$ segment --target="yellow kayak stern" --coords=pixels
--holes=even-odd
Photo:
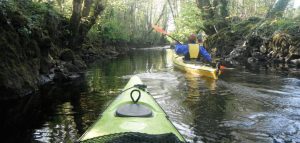
[[[172,56],[172,60],[173,62],[175,67],[186,72],[193,74],[198,74],[200,76],[208,77],[214,79],[218,79],[218,77],[221,73],[221,71],[220,70],[217,74],[217,69],[209,66],[199,64],[199,63],[195,61],[187,62],[184,61],[184,57],[182,56],[177,55],[174,50],[168,49],[167,48],[167,53],[170,53]]]

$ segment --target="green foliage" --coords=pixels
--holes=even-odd
[[[53,10],[54,10],[65,16],[66,18],[70,18],[70,17],[72,13],[72,8],[73,0],[51,0],[53,1],[45,0],[32,0],[35,5],[33,8],[37,8],[41,10],[44,8],[48,9],[46,8],[50,6],[51,6]]]
[[[89,32],[87,36],[88,39],[92,42],[96,42],[100,40],[105,43],[111,43],[113,44],[117,42],[128,42],[129,40],[128,34],[126,30],[124,25],[115,19],[111,19],[113,20],[104,20],[93,26],[91,30]]]
[[[291,0],[277,0],[275,4],[271,10],[270,8],[270,10],[267,14],[267,18],[269,18],[282,17],[284,13],[284,12],[286,9],[290,1]]]
[[[231,27],[232,32],[236,32],[239,34],[237,35],[242,35],[249,34],[249,31],[253,30],[262,19],[257,17],[252,17],[247,20],[241,21],[241,22],[236,24],[232,24]]]
[[[40,3],[28,1],[20,1],[14,0],[11,0],[7,1],[1,1],[0,4],[1,9],[4,13],[9,14],[14,13],[14,12],[18,13],[23,16],[28,23],[26,26],[30,27],[29,28],[42,26],[45,25],[45,15],[50,13],[53,15],[59,15],[53,8],[51,4],[45,3]],[[23,30],[22,30],[20,31],[25,31]]]
[[[106,4],[106,8],[97,23],[92,27],[87,36],[87,39],[92,43],[102,43],[107,45],[108,44],[114,44],[118,42],[128,42],[129,40],[129,35],[128,30],[126,26],[122,20],[117,18],[119,14],[119,13],[124,12],[125,8],[124,1],[111,1],[113,2],[109,2]]]
[[[50,14],[50,12],[55,13],[52,6],[46,3],[32,3],[25,9],[30,9],[28,10],[27,11],[27,15],[29,16],[28,19],[29,17],[29,22],[31,27],[36,26],[43,26],[44,22],[45,15],[49,12]]]
[[[105,5],[105,9],[102,14],[98,21],[88,33],[88,40],[93,43],[101,41],[104,45],[122,43],[122,44],[126,43],[130,45],[145,45],[154,44],[160,42],[161,35],[151,31],[151,24],[155,23],[158,16],[161,12],[161,8],[157,10],[154,6],[153,0],[147,1],[146,0],[140,1],[130,0],[126,1],[122,0],[116,0],[112,1],[106,1]],[[163,17],[161,21],[163,21],[167,17]],[[167,15],[167,11],[162,14]]]
[[[274,25],[276,27],[278,27],[278,30],[285,30],[291,27],[299,25],[299,20],[297,21],[294,20],[296,19],[283,19],[285,18],[277,20],[273,23],[271,24]]]
[[[188,2],[183,2],[182,5],[181,13],[179,15],[175,20],[176,24],[176,31],[172,34],[173,36],[181,41],[186,41],[188,36],[192,33],[197,33],[203,29],[203,20],[201,20],[201,16],[200,10],[199,10],[194,2],[195,1],[186,1]]]
[[[5,1],[0,1],[0,5],[1,11],[2,13],[6,13],[5,9],[6,10],[15,11],[18,9],[15,1],[11,0],[6,0],[8,1],[3,0]]]
[[[274,31],[288,32],[289,33],[295,32],[294,29],[298,29],[294,27],[300,27],[300,19],[291,19],[284,18],[280,19],[270,20],[265,20],[263,23],[259,24],[256,30],[261,36],[264,36],[269,37],[273,35]]]
[[[236,0],[230,0],[229,5],[230,12],[230,16],[238,16],[244,19],[255,16],[256,17],[265,17],[270,7],[271,9],[276,0],[242,0],[244,1]]]

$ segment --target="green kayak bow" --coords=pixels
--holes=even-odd
[[[117,143],[121,141],[126,142],[140,142],[138,141],[149,142],[185,142],[185,140],[182,136],[170,121],[167,115],[151,95],[147,92],[146,87],[142,82],[139,77],[133,76],[124,88],[122,92],[108,107],[97,121],[80,137],[79,142],[114,142],[115,139]]]

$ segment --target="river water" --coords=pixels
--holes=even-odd
[[[96,63],[90,66],[85,78],[81,84],[76,86],[69,85],[62,89],[52,90],[45,94],[55,95],[60,100],[54,100],[55,103],[49,103],[43,99],[43,103],[40,107],[38,118],[29,122],[34,122],[23,128],[18,135],[16,140],[10,138],[10,142],[17,141],[21,141],[23,136],[27,139],[26,142],[74,142],[98,117],[123,88],[128,80],[132,75],[136,75],[140,77],[144,83],[148,85],[148,89],[157,101],[170,117],[170,119],[187,141],[194,142],[300,142],[300,79],[297,74],[292,74],[272,69],[250,67],[231,69],[226,69],[218,81],[189,74],[177,70],[173,67],[171,59],[162,47],[135,50],[129,55],[107,62]],[[295,73],[299,71],[295,69]]]

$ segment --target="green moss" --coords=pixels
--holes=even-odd
[[[19,95],[25,95],[38,88],[38,79],[40,68],[40,60],[48,60],[48,51],[51,46],[61,44],[63,27],[58,26],[62,20],[62,16],[45,3],[33,3],[32,1],[22,0],[9,0],[7,1],[0,1],[0,48],[2,52],[0,52],[0,65],[1,69],[0,76],[0,86],[6,90],[2,92],[0,98],[12,98],[10,94]],[[45,67],[45,71],[50,70]],[[41,56],[42,52],[46,54]],[[52,35],[48,33],[56,33]],[[55,44],[51,42],[55,40]],[[54,47],[58,50],[58,46]]]

